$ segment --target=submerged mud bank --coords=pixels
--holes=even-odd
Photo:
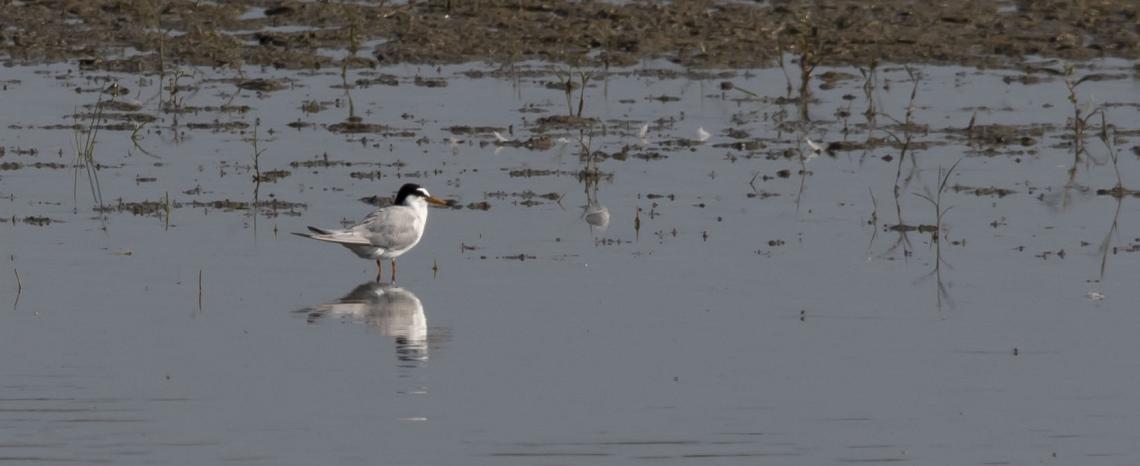
[[[0,57],[10,63],[36,63],[77,59],[90,68],[132,72],[156,71],[168,63],[231,67],[254,65],[293,69],[310,69],[331,66],[367,67],[397,63],[456,63],[478,61],[509,63],[532,59],[586,66],[629,65],[643,59],[662,58],[691,67],[751,68],[771,65],[784,51],[799,55],[812,64],[836,65],[880,62],[1010,66],[1026,55],[1082,60],[1105,56],[1127,58],[1140,57],[1140,5],[1131,0],[1067,1],[978,1],[933,3],[908,0],[864,1],[852,0],[767,2],[754,4],[701,1],[608,3],[559,0],[527,0],[391,4],[271,2],[246,0],[214,3],[185,0],[128,2],[104,0],[87,2],[15,1],[0,9]]]

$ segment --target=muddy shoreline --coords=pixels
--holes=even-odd
[[[775,65],[781,51],[806,59],[813,65],[867,65],[877,62],[945,64],[1014,68],[1027,56],[1079,60],[1109,57],[1134,59],[1140,55],[1140,5],[1130,0],[1105,0],[1081,2],[1029,1],[1004,2],[980,1],[935,3],[901,0],[870,2],[850,0],[734,3],[700,1],[611,3],[558,0],[529,0],[453,2],[437,1],[396,4],[267,2],[251,0],[212,3],[185,0],[128,2],[106,0],[85,2],[9,1],[0,10],[0,59],[9,66],[77,60],[87,68],[127,72],[155,72],[172,65],[225,67],[262,66],[289,69],[318,69],[324,67],[372,67],[403,63],[448,64],[481,61],[504,64],[533,60],[594,67],[630,65],[646,59],[664,59],[689,68],[755,68]]]

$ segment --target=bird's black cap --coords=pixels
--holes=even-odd
[[[398,192],[395,200],[395,204],[400,205],[404,205],[408,197],[413,195],[420,196],[424,196],[423,191],[421,186],[413,183],[407,183],[402,186]]]

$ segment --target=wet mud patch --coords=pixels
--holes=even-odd
[[[758,151],[767,148],[767,146],[764,142],[757,140],[752,140],[748,141],[744,141],[713,144],[713,147],[720,148],[726,148],[741,151],[751,152],[752,151]]]
[[[554,148],[556,143],[555,139],[549,136],[543,135],[531,137],[525,140],[507,140],[495,141],[495,146],[521,148],[538,151],[544,151]]]
[[[782,196],[780,193],[771,192],[762,190],[758,190],[758,191],[746,193],[747,198],[765,199]]]
[[[339,123],[332,124],[327,126],[328,130],[335,133],[350,134],[373,133],[383,133],[387,132],[389,128],[383,124],[366,123],[358,117],[351,117],[347,120]]]
[[[535,132],[548,132],[560,130],[569,130],[586,129],[598,124],[598,120],[591,117],[587,117],[563,115],[546,116],[538,118],[532,128]]]
[[[1133,197],[1140,198],[1140,190],[1135,190],[1123,187],[1124,186],[1118,186],[1111,188],[1100,188],[1095,191],[1096,195],[1101,196],[1107,196],[1119,199],[1126,197]]]
[[[1019,126],[996,124],[982,124],[980,125],[972,125],[959,132],[953,132],[965,137],[967,141],[988,146],[995,146],[1018,145],[1026,147],[1034,146],[1047,132],[1055,128],[1040,125],[1026,126]]]
[[[936,225],[924,224],[915,225],[905,224],[890,224],[888,225],[883,225],[883,230],[887,231],[904,233],[909,232],[929,233],[936,234],[940,230]]]
[[[479,210],[486,211],[491,209],[491,203],[484,201],[478,201],[474,202],[468,203],[465,207],[470,210]]]
[[[181,202],[164,200],[160,201],[126,201],[119,199],[113,204],[93,207],[95,212],[107,214],[110,213],[127,213],[137,216],[162,216],[169,213],[171,209],[180,208],[184,206]]]
[[[503,170],[508,172],[508,176],[515,178],[517,177],[522,178],[541,177],[552,176],[563,176],[578,177],[582,175],[581,171],[562,170],[552,169],[534,169],[530,168],[510,169],[503,168]]]
[[[242,114],[249,112],[252,108],[247,105],[237,105],[227,104],[211,106],[180,105],[176,106],[165,104],[162,108],[163,113],[172,114],[220,113],[229,114],[233,113]]]
[[[349,172],[349,177],[355,179],[369,180],[372,181],[378,180],[385,176],[381,171],[370,171],[366,172],[360,171]]]
[[[13,162],[0,162],[0,171],[18,170],[27,168],[44,169],[62,169],[70,167],[66,164],[51,162],[35,162],[31,163]]]
[[[440,78],[424,78],[420,76],[416,76],[413,81],[413,85],[420,87],[434,88],[438,88],[447,87],[448,83],[446,79]]]
[[[287,88],[287,84],[278,80],[259,78],[257,79],[253,79],[243,80],[236,83],[237,87],[244,90],[249,90],[261,92],[271,92],[281,90]]]
[[[388,163],[365,163],[331,159],[327,153],[325,153],[312,159],[294,161],[289,163],[289,166],[293,168],[320,168],[341,167],[364,166],[375,166],[401,168],[407,165],[403,162],[399,161]]]
[[[192,207],[219,210],[224,212],[247,211],[256,208],[262,216],[273,217],[280,215],[295,216],[301,216],[301,210],[307,209],[307,204],[294,202],[282,201],[274,198],[267,200],[259,200],[255,202],[245,201],[235,201],[227,199],[211,201],[192,201],[187,204]]]
[[[96,107],[105,111],[136,112],[142,109],[142,104],[138,102],[131,102],[119,100],[110,100],[100,102],[97,104],[85,104],[83,107],[87,109],[94,109]],[[108,114],[104,114],[105,117]]]
[[[389,74],[381,74],[375,77],[359,79],[353,82],[359,87],[365,88],[374,85],[393,86],[391,87],[399,86],[399,80],[397,76]],[[361,73],[366,76],[367,76],[367,73]]]
[[[46,216],[42,216],[32,215],[34,216],[15,217],[17,216],[7,217],[0,217],[0,222],[6,223],[10,223],[14,225],[19,223],[28,225],[41,227],[50,225],[53,223],[65,223],[61,220],[55,219]]]
[[[219,132],[225,132],[243,130],[250,128],[250,124],[242,121],[216,121],[210,122],[191,122],[186,124],[187,128],[195,130],[209,130]]]
[[[284,170],[270,170],[257,175],[255,174],[253,178],[255,182],[259,182],[274,183],[291,175],[291,172]]]
[[[957,193],[971,194],[977,196],[989,196],[1001,198],[1008,196],[1017,192],[1017,191],[1010,189],[995,187],[975,187],[965,186],[958,184],[949,187],[949,189]]]
[[[292,216],[301,216],[301,211],[307,209],[307,204],[279,200],[274,198],[264,200],[250,201],[236,201],[228,199],[209,201],[196,200],[186,201],[180,201],[164,199],[160,200],[126,201],[119,199],[113,203],[93,208],[95,212],[106,214],[115,213],[122,213],[139,216],[164,217],[170,215],[174,209],[193,208],[229,212],[247,212],[255,208],[261,216],[274,217],[281,215]]]
[[[151,123],[157,121],[158,118],[152,115],[143,113],[118,113],[101,112],[97,113],[81,113],[71,115],[71,118],[83,121],[89,121],[97,119],[104,120],[120,121],[134,123]]]
[[[548,203],[543,200],[557,203],[561,201],[562,195],[554,192],[544,193],[537,193],[529,190],[520,192],[508,192],[502,191],[488,192],[483,195],[487,198],[494,199],[511,200],[511,204],[527,207],[534,207],[546,204]]]
[[[492,135],[497,132],[506,132],[508,128],[489,126],[477,126],[457,125],[444,128],[447,131],[455,135]]]

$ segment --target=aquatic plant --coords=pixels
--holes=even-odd
[[[931,203],[935,210],[935,230],[932,236],[936,244],[939,242],[939,238],[943,227],[942,221],[945,215],[953,206],[942,208],[942,196],[947,186],[948,179],[951,176],[962,159],[960,158],[944,173],[940,165],[937,188],[933,196],[921,193],[912,193],[915,195]]]
[[[1103,107],[1087,111],[1081,108],[1077,91],[1077,87],[1098,75],[1088,75],[1074,80],[1075,74],[1075,67],[1069,63],[1064,70],[1064,81],[1067,91],[1069,100],[1073,108],[1073,115],[1070,122],[1073,133],[1074,157],[1073,164],[1069,170],[1070,182],[1075,176],[1082,154],[1087,154],[1085,143],[1085,131],[1091,118],[1098,113],[1103,113]]]
[[[73,127],[73,140],[75,152],[75,157],[73,167],[73,200],[77,209],[78,201],[78,191],[81,169],[84,173],[91,193],[92,199],[96,204],[97,209],[103,207],[103,200],[100,182],[98,176],[98,166],[95,160],[95,151],[100,121],[103,115],[103,93],[100,93],[93,111],[90,115],[85,127],[80,123],[78,109],[73,116],[75,123]],[[111,88],[117,88],[118,84],[112,84]],[[113,92],[111,99],[115,98]]]
[[[942,196],[946,189],[949,179],[962,159],[960,158],[944,172],[940,165],[937,189],[934,195],[930,196],[920,193],[913,193],[917,196],[927,201],[933,206],[935,213],[935,227],[932,233],[932,239],[935,250],[935,263],[933,273],[936,279],[936,305],[941,310],[943,298],[948,296],[941,274],[943,260],[941,254],[943,220],[946,214],[953,206],[943,208]]]

